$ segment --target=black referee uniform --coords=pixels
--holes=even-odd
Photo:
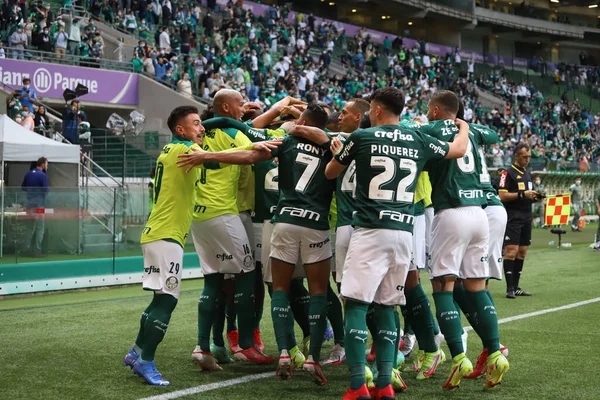
[[[524,192],[528,190],[533,190],[533,185],[532,178],[529,171],[513,164],[502,173],[499,184],[499,192],[520,193],[516,200],[503,203],[507,212],[508,217],[504,241],[504,246],[511,245],[516,245],[520,247],[527,247],[531,245],[532,223],[532,200],[524,196]],[[511,260],[504,259],[504,269],[507,288],[507,293],[511,292],[520,295],[531,295],[520,290],[519,283],[524,261],[519,259]],[[511,298],[515,298],[513,293]]]

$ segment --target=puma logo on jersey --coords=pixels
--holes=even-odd
[[[279,215],[283,215],[284,213],[288,213],[291,215],[289,216],[304,218],[311,220],[319,221],[321,217],[319,213],[312,211],[300,208],[292,207],[283,207],[280,211]]]
[[[325,149],[317,147],[309,143],[298,143],[297,145],[297,149],[301,150],[318,155],[323,156],[327,153],[328,149]]]
[[[483,190],[459,190],[459,198],[474,199],[479,198],[483,198],[484,196]]]
[[[366,343],[367,337],[364,337],[354,336],[354,340],[355,339],[362,341],[364,343]]]
[[[390,338],[386,336],[385,337],[384,335],[383,340],[386,340],[390,342],[391,343],[393,344],[391,345],[395,345],[395,340]]]
[[[401,130],[397,129],[393,130],[395,131],[375,131],[374,136],[378,138],[386,138],[390,139],[394,141],[414,141],[412,134],[407,133],[403,133]]]

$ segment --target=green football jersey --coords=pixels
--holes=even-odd
[[[355,213],[353,219],[353,226],[378,229],[394,229],[412,232],[414,223],[414,193],[419,175],[428,160],[444,159],[449,148],[447,143],[421,133],[403,128],[398,125],[383,125],[366,129],[360,129],[352,133],[346,141],[340,153],[336,156],[336,160],[344,165],[350,165],[352,161],[356,161],[356,184]]]
[[[278,164],[273,160],[267,160],[254,165],[255,183],[255,209],[252,218],[254,223],[262,223],[266,220],[270,220],[273,216],[278,203],[279,195]]]
[[[275,214],[272,220],[273,223],[287,223],[319,230],[329,230],[328,216],[333,193],[335,189],[335,180],[329,180],[324,176],[325,167],[332,157],[328,144],[320,146],[303,139],[287,135],[283,140],[282,145],[272,151],[272,155],[279,158],[279,184],[280,194]]]
[[[427,165],[432,186],[432,202],[436,213],[445,209],[463,206],[481,206],[486,205],[487,201],[480,182],[480,176],[482,172],[481,162],[477,163],[474,154],[478,152],[479,146],[487,143],[482,132],[478,130],[470,130],[468,146],[465,156],[459,159],[443,160],[432,162]],[[452,141],[459,131],[453,120],[438,120],[420,126],[418,131],[441,140]]]
[[[348,167],[336,180],[336,189],[335,196],[337,207],[337,211],[336,228],[352,224],[353,215],[355,208],[354,201],[356,186],[355,174],[356,170],[356,164],[353,160]],[[346,137],[339,135],[340,140],[345,144]]]
[[[424,215],[425,211],[424,200],[420,200],[420,201],[414,204],[414,216],[419,216]]]
[[[484,194],[486,198],[487,206],[503,206],[503,205],[498,194],[491,184],[491,179],[487,167],[485,155],[485,146],[483,145],[478,146],[478,151],[472,153],[475,160],[476,165],[480,165],[481,170],[480,177],[480,181]],[[497,133],[493,130],[486,126],[477,124],[469,124],[470,130],[475,131],[482,135],[486,138],[486,144],[495,143],[498,139]]]

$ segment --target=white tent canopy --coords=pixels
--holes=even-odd
[[[21,126],[6,115],[0,115],[0,160],[5,161],[29,162],[37,160],[40,157],[45,157],[52,163],[73,163],[78,164],[80,160],[80,149],[78,145],[64,144],[42,136],[27,129]]]

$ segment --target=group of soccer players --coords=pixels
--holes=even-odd
[[[308,372],[318,385],[328,383],[321,366],[346,362],[350,372],[350,386],[343,399],[391,399],[406,387],[398,371],[415,338],[419,349],[404,371],[415,371],[419,380],[430,378],[446,357],[439,344],[445,339],[452,356],[452,367],[443,389],[457,389],[462,379],[484,377],[484,389],[496,387],[509,367],[505,349],[499,342],[498,317],[486,281],[501,278],[502,244],[507,215],[491,185],[482,150],[498,138],[491,129],[462,121],[461,100],[451,91],[436,91],[430,98],[427,123],[400,121],[405,99],[401,90],[388,87],[376,90],[370,99],[350,99],[339,116],[331,118],[325,105],[303,104],[292,98],[283,99],[261,115],[235,91],[224,89],[215,94],[212,118],[202,120],[194,107],[177,107],[167,120],[174,137],[157,159],[153,208],[141,238],[144,261],[144,289],[155,291],[152,301],[141,317],[139,335],[123,362],[152,385],[170,385],[155,368],[154,353],[164,336],[179,295],[182,273],[183,249],[190,228],[204,277],[204,288],[198,304],[198,342],[191,359],[203,370],[220,371],[220,365],[234,360],[277,365],[276,375],[287,380],[298,367]],[[279,354],[278,360],[265,354],[260,330],[265,284],[271,297],[271,313]],[[474,368],[466,354],[460,311],[464,313],[485,347]],[[335,345],[328,359],[321,361],[321,351],[328,319],[333,329]],[[437,319],[434,315],[418,274],[426,267],[430,275]],[[373,372],[367,367],[366,344],[370,332],[373,339]],[[302,349],[295,343],[294,320],[301,327],[304,336]],[[341,295],[338,299],[329,281],[332,271]],[[301,113],[297,119],[284,122],[284,115]],[[405,320],[403,341],[398,305]],[[226,318],[228,347],[223,339]]]

